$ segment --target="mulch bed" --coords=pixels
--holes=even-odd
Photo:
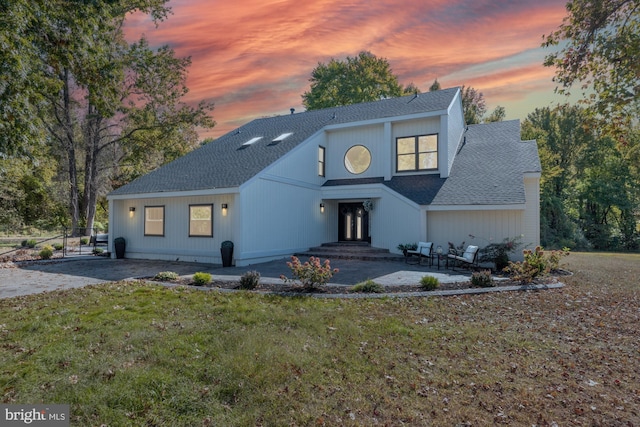
[[[329,285],[311,289],[303,287],[299,285],[267,283],[261,283],[251,292],[272,293],[286,293],[303,295],[306,294],[356,294],[364,292],[357,292],[352,290],[352,286],[341,286]],[[206,288],[230,290],[240,290],[240,283],[237,281],[227,281],[213,280],[210,284],[203,286],[195,285],[190,279],[181,278],[164,282],[180,285]],[[400,285],[384,286],[384,293],[392,294],[395,293],[409,293],[426,292],[418,283],[413,285]],[[474,288],[469,280],[464,282],[446,283],[441,283],[437,289],[438,291],[447,290],[461,290]],[[570,275],[572,273],[561,270],[559,271],[554,271],[552,275],[536,280],[534,284],[545,284],[556,283],[558,280],[558,276]],[[510,280],[495,280],[495,287],[516,286],[521,283]],[[156,280],[150,277],[145,279],[152,280]]]

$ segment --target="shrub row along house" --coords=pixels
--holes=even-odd
[[[521,235],[524,246],[539,245],[539,187],[541,168],[535,141],[521,141],[519,120],[467,126],[464,122],[460,88],[450,89],[360,104],[257,119],[108,194],[110,237],[126,238],[126,257],[220,263],[220,243],[226,240],[234,241],[234,263],[241,266],[283,258],[326,242],[360,241],[395,252],[399,244],[428,240],[445,248],[448,242],[469,242],[469,233],[495,242]]]

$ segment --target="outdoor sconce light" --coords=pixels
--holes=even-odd
[[[324,203],[320,203],[320,212],[323,213],[324,213],[325,207]]]
[[[136,208],[134,207],[129,207],[129,217],[132,218],[133,218]]]
[[[225,203],[221,205],[222,213],[223,216],[227,216],[228,208],[228,204]]]
[[[438,255],[441,255],[443,252],[442,246],[438,245],[436,251]]]

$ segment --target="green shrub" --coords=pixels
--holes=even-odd
[[[169,271],[163,271],[165,272],[161,272],[157,273],[154,277],[154,280],[165,281],[170,281],[178,279],[179,275],[175,272]]]
[[[439,279],[433,276],[423,276],[420,281],[420,284],[421,288],[427,291],[431,291],[434,290],[439,287]]]
[[[212,278],[210,273],[202,272],[196,272],[193,276],[193,282],[196,286],[200,286],[207,285],[211,283]]]
[[[254,289],[258,286],[260,278],[260,273],[256,271],[248,271],[243,274],[240,278],[240,289],[250,290]]]
[[[473,272],[471,276],[471,284],[476,287],[484,287],[482,288],[490,287],[494,287],[495,283],[490,270],[482,270],[484,271]]]
[[[93,247],[92,253],[95,255],[99,255],[103,253],[104,252],[102,248],[96,248],[98,247],[94,248]]]
[[[370,279],[363,282],[358,283],[350,289],[355,292],[372,293],[380,293],[384,292],[384,286],[373,281]]]
[[[62,250],[63,248],[63,244],[61,243],[55,243],[52,245],[54,249],[58,251],[58,250]]]
[[[23,241],[22,244],[23,247],[33,248],[37,245],[37,241],[34,239],[30,239]]]
[[[51,246],[47,245],[40,250],[39,255],[41,258],[46,260],[50,259],[53,255],[53,249]]]
[[[546,275],[553,270],[558,270],[560,259],[570,253],[566,248],[561,251],[555,251],[545,252],[539,245],[532,251],[526,248],[523,252],[524,258],[524,262],[509,262],[509,266],[505,270],[510,276],[514,280],[518,281],[523,284],[527,284],[532,282],[538,277]]]
[[[87,245],[89,243],[89,239],[87,237],[84,237],[80,238],[80,241],[81,245]]]

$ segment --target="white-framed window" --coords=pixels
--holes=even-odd
[[[438,168],[438,134],[432,134],[430,135],[423,135],[404,137],[400,137],[396,139],[396,154],[397,158],[396,165],[397,172],[412,171],[434,170]]]
[[[326,170],[325,168],[326,152],[325,147],[319,145],[318,150],[318,175],[322,177],[325,177]]]
[[[196,204],[194,205],[189,205],[189,237],[213,237],[213,204]]]
[[[144,227],[144,236],[164,236],[164,206],[145,206],[144,211],[145,216]]]

